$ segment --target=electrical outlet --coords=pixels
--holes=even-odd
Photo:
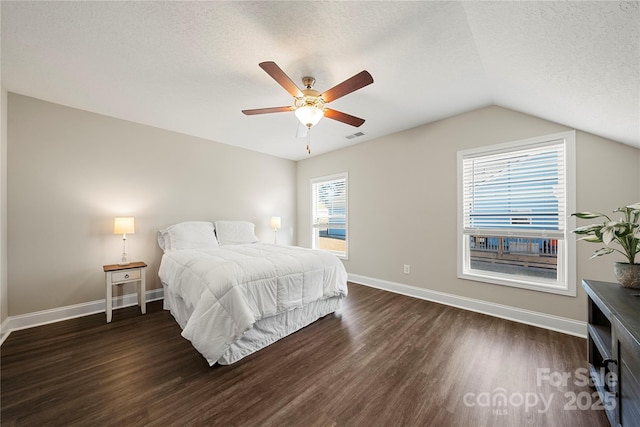
[[[404,267],[404,274],[409,274],[411,273],[410,266],[410,265],[405,264]]]

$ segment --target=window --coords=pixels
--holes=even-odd
[[[312,199],[312,248],[317,249],[323,249],[334,253],[342,258],[347,258],[348,238],[348,203],[347,199],[348,187],[347,183],[348,179],[347,173],[313,179],[311,183]]]
[[[575,211],[575,132],[571,131],[537,138],[458,152],[458,277],[473,280],[575,296],[575,240],[568,237],[575,224],[570,214]]]

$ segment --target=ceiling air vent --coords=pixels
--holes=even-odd
[[[348,139],[352,139],[365,135],[363,132],[356,132],[356,133],[349,135],[344,138]]]

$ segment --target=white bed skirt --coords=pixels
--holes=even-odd
[[[218,364],[226,365],[236,362],[244,357],[257,351],[335,311],[339,308],[342,298],[334,297],[313,302],[303,307],[284,312],[277,315],[259,320],[241,337],[233,343],[217,361]],[[187,322],[193,311],[193,307],[188,307],[184,300],[163,283],[164,295],[163,309],[170,311],[182,329],[186,326]]]

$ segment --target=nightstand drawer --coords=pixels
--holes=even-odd
[[[136,270],[122,271],[110,273],[112,274],[112,282],[114,283],[123,281],[140,280],[141,278],[141,269]]]

